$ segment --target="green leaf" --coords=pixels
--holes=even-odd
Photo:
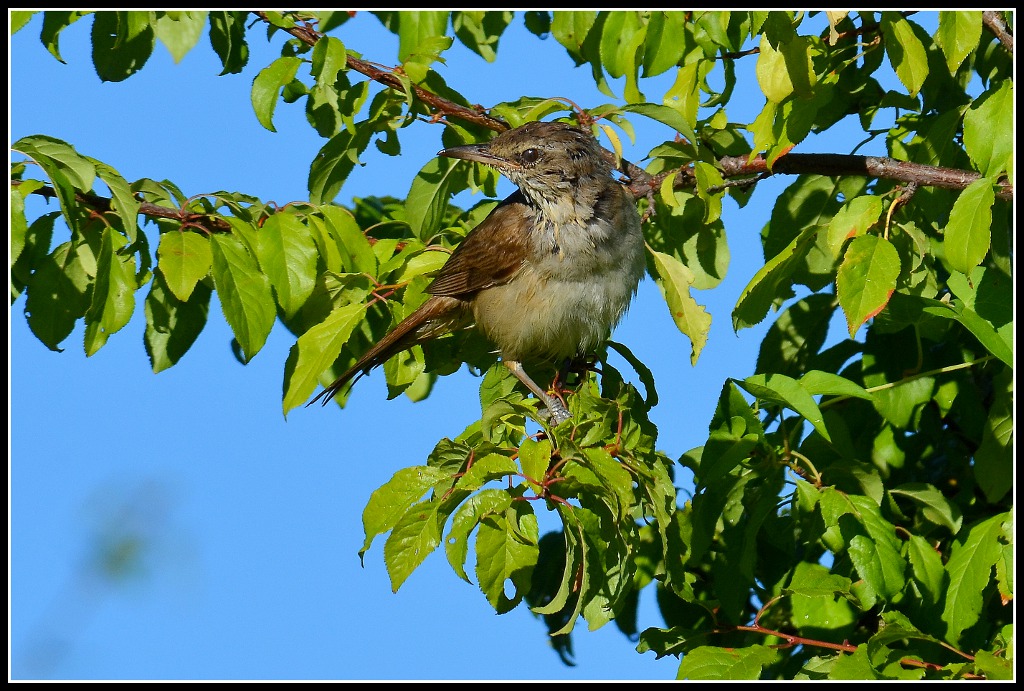
[[[646,36],[643,45],[643,77],[650,77],[658,75],[668,70],[682,59],[687,49],[686,32],[686,16],[684,12],[674,11],[652,11],[648,20]],[[696,68],[696,62],[691,65]]]
[[[514,13],[507,10],[502,11],[457,11],[452,13],[452,26],[455,33],[462,43],[489,62],[493,62],[497,54],[498,42],[503,32],[512,21]]]
[[[416,236],[425,241],[429,239],[438,229],[447,207],[452,185],[461,186],[465,182],[467,167],[447,158],[434,157],[423,166],[413,180],[405,202],[406,219]]]
[[[1015,668],[1014,661],[1008,657],[995,655],[984,650],[980,650],[976,653],[974,661],[977,671],[984,674],[987,680],[1014,681]]]
[[[207,236],[192,232],[178,231],[169,231],[161,235],[157,252],[158,268],[166,282],[166,286],[180,302],[188,302],[199,280],[208,275],[212,264],[211,241]]]
[[[906,483],[889,490],[890,494],[898,497],[902,496],[908,498],[920,507],[924,516],[929,522],[946,528],[954,535],[959,532],[962,520],[962,514],[958,506],[945,497],[940,491],[931,484],[923,483]]]
[[[819,564],[799,562],[794,569],[793,577],[788,588],[784,592],[789,591],[794,625],[802,632],[817,632],[828,630],[830,637],[840,635],[856,621],[857,616],[849,601],[856,601],[851,592],[851,583],[849,578],[829,573],[827,569]]]
[[[931,608],[940,604],[945,592],[945,572],[941,556],[927,540],[919,535],[910,535],[907,550],[908,558],[911,568],[911,574],[920,589],[925,606]]]
[[[768,100],[775,103],[782,103],[791,93],[801,98],[807,98],[812,95],[816,80],[811,57],[810,45],[806,37],[795,37],[788,41],[779,44],[777,50],[771,43],[766,35],[762,35],[756,69],[757,81]]]
[[[975,453],[975,477],[989,502],[995,503],[1001,500],[1013,487],[1014,473],[1014,452],[1013,437],[1014,423],[1012,371],[1008,367],[1002,374],[995,378],[993,395],[994,399],[985,422],[980,446]]]
[[[867,644],[859,644],[853,653],[848,653],[838,656],[828,676],[828,680],[848,680],[857,681],[881,679],[887,678],[877,670],[869,654]]]
[[[615,351],[626,360],[638,375],[645,388],[647,396],[646,405],[653,408],[659,401],[653,374],[649,368],[641,361],[624,345],[613,341],[608,341],[607,344],[610,349]]]
[[[790,277],[813,245],[813,241],[818,231],[818,226],[806,226],[783,250],[767,261],[746,286],[733,311],[733,324],[734,330],[752,326],[762,321],[776,300],[791,293],[788,289]]]
[[[592,11],[554,11],[551,26],[551,32],[555,39],[565,48],[576,64],[581,65],[589,60],[583,56],[583,46],[591,30],[597,21],[597,12]]]
[[[957,70],[967,56],[978,47],[980,41],[982,28],[982,11],[940,11],[939,16],[939,25],[935,37],[936,44],[940,47],[945,57],[947,66],[951,74],[955,74]]]
[[[10,35],[12,36],[25,26],[30,20],[33,15],[37,13],[37,11],[22,11],[12,10],[9,15],[10,31]]]
[[[488,601],[499,614],[510,611],[522,600],[530,586],[530,578],[539,555],[539,534],[536,517],[529,502],[515,502],[502,514],[487,513],[480,521],[475,548],[477,557],[476,572],[478,583]],[[506,581],[510,581],[514,589],[514,595],[510,599],[505,593]]]
[[[55,173],[59,173],[76,191],[91,191],[96,175],[95,166],[91,159],[78,153],[71,145],[59,139],[42,135],[33,135],[19,139],[11,148],[33,159],[47,174],[52,179]]]
[[[889,241],[874,235],[865,235],[856,238],[849,244],[837,272],[836,281],[836,291],[839,302],[846,315],[849,332],[852,337],[862,324],[876,315],[885,307],[896,286],[901,268],[899,253]]]
[[[248,19],[248,12],[242,11],[215,11],[209,13],[210,27],[210,43],[223,64],[223,69],[220,75],[240,73],[248,61],[249,51],[245,38],[245,25]]]
[[[809,296],[792,304],[780,313],[761,342],[755,369],[756,373],[778,373],[797,378],[806,372],[809,364],[825,342],[830,322],[835,310],[833,295],[821,293]]]
[[[534,491],[538,491],[541,483],[545,478],[552,460],[551,456],[552,448],[551,441],[547,439],[536,441],[528,438],[523,440],[519,450],[519,460],[523,472]]]
[[[879,220],[882,214],[882,198],[871,195],[857,196],[845,204],[832,218],[828,225],[827,244],[833,256],[838,259],[846,241],[863,235]]]
[[[908,21],[895,12],[883,12],[881,24],[885,51],[899,79],[906,88],[911,96],[917,96],[929,72],[927,54],[923,45]]]
[[[291,410],[305,403],[316,387],[319,377],[330,368],[341,352],[342,348],[349,339],[354,329],[365,317],[366,304],[360,302],[345,305],[334,310],[324,320],[301,335],[292,350],[295,359],[295,366],[290,372],[286,372],[283,401],[283,411],[285,415]]]
[[[812,395],[819,395],[823,394],[855,397],[873,401],[872,395],[859,385],[843,376],[818,370],[809,370],[799,381],[802,388]]]
[[[610,13],[604,25],[601,37],[600,48],[601,59],[605,69],[612,78],[622,77],[636,68],[637,49],[647,32],[641,21],[637,11],[615,11]]]
[[[778,653],[770,647],[763,644],[740,648],[722,648],[707,646],[698,646],[684,655],[677,672],[677,679],[702,680],[739,680],[744,679],[755,680],[759,679],[764,668],[776,661]]]
[[[920,630],[901,612],[894,610],[882,613],[880,629],[870,638],[868,645],[870,650],[875,650],[893,643],[911,640],[921,640],[941,644],[940,640]]]
[[[449,474],[446,470],[429,466],[415,466],[401,469],[395,473],[389,481],[373,492],[362,514],[365,539],[364,544],[359,552],[360,560],[370,546],[375,537],[394,528],[402,518],[425,493],[438,483],[448,479]]]
[[[90,305],[89,294],[92,281],[91,273],[95,273],[96,260],[89,246],[80,241],[62,243],[39,262],[28,282],[25,311],[31,331],[51,350],[60,351],[59,345],[72,331],[78,318],[84,316]]]
[[[175,63],[180,63],[184,56],[196,46],[201,37],[206,24],[207,11],[180,11],[166,14],[158,18],[154,26],[156,36],[165,46],[171,54]]]
[[[852,583],[848,577],[831,573],[823,565],[800,562],[795,565],[793,575],[787,587],[783,590],[783,594],[802,597],[806,600],[818,600],[822,598],[830,598],[838,595],[852,599],[851,587]]]
[[[212,237],[212,273],[223,313],[242,351],[244,361],[248,362],[263,346],[276,318],[276,313],[269,280],[260,270],[256,261],[239,239],[232,235],[217,234]]]
[[[952,268],[965,274],[970,274],[971,270],[980,263],[988,253],[991,243],[992,206],[994,202],[994,192],[992,181],[986,178],[982,178],[972,183],[962,191],[953,206],[944,233],[944,245],[946,259]]]
[[[322,210],[323,215],[328,224],[327,228],[335,239],[342,256],[345,270],[349,272],[376,275],[377,269],[377,260],[372,247],[351,212],[340,207],[334,206],[325,206]]]
[[[603,489],[600,497],[607,505],[610,511],[621,521],[629,520],[630,513],[633,508],[633,476],[606,449],[599,447],[584,448],[584,455],[579,460],[579,464],[573,464],[565,469],[565,476],[576,478],[576,474],[582,467],[590,470]]]
[[[900,553],[894,526],[882,517],[878,504],[870,498],[862,495],[849,495],[849,501],[854,506],[859,525],[849,524],[839,521],[840,529],[847,545],[847,551],[858,573],[879,598],[888,601],[897,596],[904,587],[906,563]]]
[[[190,348],[206,324],[212,290],[204,282],[194,286],[186,301],[182,301],[168,287],[161,273],[157,272],[154,276],[149,293],[144,302],[146,325],[144,337],[145,346],[154,373],[158,373],[176,364]]]
[[[693,275],[687,267],[670,255],[651,250],[650,254],[657,273],[657,284],[668,306],[672,317],[677,326],[691,341],[691,365],[695,364],[707,340],[711,323],[711,317],[704,308],[695,301],[690,294],[690,288],[693,282]]]
[[[996,179],[1003,173],[1008,171],[1012,174],[1012,168],[1014,148],[1014,90],[1012,81],[1006,80],[994,85],[980,97],[973,102],[964,116],[963,129],[964,146],[972,162],[985,178]]]
[[[97,271],[93,289],[90,308],[86,314],[85,349],[87,357],[95,354],[106,342],[109,336],[124,327],[130,319],[135,307],[134,293],[136,289],[134,254],[121,255],[118,251],[127,245],[125,238],[107,226],[103,232],[97,263]]]
[[[564,568],[557,590],[547,603],[535,605],[531,608],[535,614],[546,615],[563,614],[569,603],[569,599],[574,592],[579,592],[581,584],[579,581],[587,578],[584,570],[582,579],[578,579],[579,568],[585,559],[586,547],[575,527],[578,523],[573,514],[559,508],[558,510],[567,528],[563,533],[565,548]],[[570,615],[565,617],[566,624],[556,633],[568,633],[572,628],[582,606],[581,597],[577,596],[575,608]]]
[[[476,491],[488,482],[513,476],[518,473],[518,468],[514,460],[505,455],[494,453],[489,453],[473,461],[454,485],[456,490]]]
[[[425,501],[411,507],[401,518],[391,531],[385,543],[384,550],[385,564],[390,578],[392,591],[396,592],[409,576],[440,543],[442,521],[437,512],[438,504],[433,501]]]
[[[949,306],[956,319],[972,333],[986,349],[1009,366],[1013,366],[1013,338],[1012,321],[997,330],[992,323],[981,317],[974,311],[960,305],[958,301],[954,301]]]
[[[512,496],[506,489],[485,489],[472,496],[461,505],[452,520],[452,527],[445,539],[446,556],[455,573],[465,581],[471,582],[464,569],[469,546],[469,535],[484,516],[504,513],[512,503]]]
[[[111,208],[120,218],[124,231],[130,242],[134,243],[138,235],[138,216],[141,203],[135,196],[126,180],[115,170],[102,162],[89,158],[94,165],[97,174],[110,190],[112,195]]]
[[[673,109],[681,115],[689,127],[687,131],[695,134],[695,130],[700,102],[700,76],[701,62],[692,62],[677,69],[676,80],[665,94],[662,101],[664,105]],[[687,141],[696,142],[687,134]]]
[[[614,11],[609,13],[602,29],[599,51],[602,66],[612,78],[626,76],[625,98],[630,104],[645,100],[637,87],[637,77],[643,52],[641,48],[646,37],[646,24],[641,18],[641,13],[634,11]]]
[[[1000,555],[1000,539],[1003,521],[1008,520],[1008,514],[998,514],[968,528],[953,545],[946,567],[949,579],[942,619],[947,625],[946,640],[954,646],[958,645],[962,633],[977,622],[982,609],[985,591],[992,582],[992,569]]]
[[[267,219],[259,230],[257,252],[260,266],[269,279],[277,296],[278,301],[286,316],[292,316],[305,302],[312,293],[316,277],[317,250],[307,226],[293,215],[286,213],[275,213]]]
[[[699,141],[693,126],[677,109],[664,105],[649,103],[630,103],[622,107],[623,112],[630,112],[647,117],[667,125],[684,137],[691,143]]]
[[[310,203],[317,205],[326,204],[334,200],[348,176],[359,161],[359,156],[369,143],[370,135],[370,127],[365,123],[361,123],[356,126],[355,135],[344,129],[334,136],[321,148],[311,165],[308,181],[308,188],[310,192]]]
[[[405,63],[418,47],[430,38],[444,37],[447,29],[449,12],[443,11],[389,11],[374,13],[387,28],[399,36],[399,61]]]
[[[70,11],[45,11],[40,39],[49,52],[60,62],[65,63],[59,51],[59,37],[61,32],[76,21],[92,12]]]
[[[155,46],[155,34],[151,25],[149,12],[129,11],[109,12],[105,11],[96,13],[92,29],[93,64],[101,81],[117,82],[122,81],[141,69],[148,60]]]
[[[277,59],[258,73],[253,82],[251,97],[252,104],[258,120],[266,129],[276,132],[272,122],[273,116],[281,89],[295,78],[298,68],[303,63],[301,58],[290,56],[286,56]]]
[[[351,125],[351,117],[354,113],[344,113],[340,97],[349,83],[343,72],[347,65],[347,52],[342,42],[334,37],[326,36],[318,40],[313,50],[311,72],[316,84],[309,90],[307,105],[307,117],[321,136],[330,137],[337,133],[344,120]],[[289,84],[290,79],[282,84]],[[352,127],[346,127],[350,132]]]
[[[714,165],[701,161],[696,161],[693,166],[693,170],[697,183],[697,191],[699,198],[705,202],[705,215],[703,220],[704,224],[711,224],[719,220],[721,216],[723,192],[721,188],[724,182],[721,172]]]
[[[19,185],[12,185],[10,189],[10,265],[12,269],[26,246],[28,233],[28,225],[24,210],[25,196],[44,186],[41,182],[29,180],[23,182]]]
[[[527,30],[540,38],[547,38],[551,30],[551,14],[546,11],[526,11],[524,14],[524,23]]]
[[[749,393],[759,399],[780,404],[790,408],[798,413],[810,422],[819,433],[827,440],[831,440],[820,411],[811,394],[801,386],[799,382],[787,376],[778,374],[757,374],[742,380],[736,380],[737,384]]]

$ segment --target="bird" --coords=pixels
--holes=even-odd
[[[526,372],[522,362],[560,362],[589,354],[608,338],[628,307],[645,272],[644,239],[634,196],[615,177],[596,140],[587,132],[560,121],[534,121],[501,133],[488,142],[445,148],[437,155],[490,165],[519,188],[500,203],[458,245],[427,287],[428,299],[360,357],[358,361],[306,405],[322,400],[324,406],[349,381],[410,347],[472,324],[495,346],[505,366],[540,400],[546,410],[539,413],[554,426],[572,418],[561,399],[538,386]]]

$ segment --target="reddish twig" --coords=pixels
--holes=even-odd
[[[462,106],[411,83],[411,89],[417,98],[436,112],[499,132],[509,129],[509,125],[502,120],[493,117],[477,109]],[[395,75],[393,70],[377,67],[372,63],[350,55],[346,55],[347,67],[391,89],[405,91],[405,85],[401,79]],[[283,30],[310,46],[314,46],[323,35],[308,25],[297,25]],[[264,21],[270,23],[265,12],[255,10],[254,14]]]

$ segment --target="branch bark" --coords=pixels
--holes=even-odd
[[[499,132],[510,129],[508,123],[484,113],[482,108],[478,110],[462,106],[413,84],[411,88],[416,97],[436,112]],[[382,69],[369,62],[348,55],[345,60],[349,68],[389,88],[404,91],[403,83],[394,73],[394,69]],[[307,24],[297,25],[283,30],[310,46],[314,46],[323,35]],[[271,23],[263,10],[252,12],[265,22]]]
[[[165,207],[142,201],[138,213],[143,216],[177,221],[186,226],[198,227],[208,233],[223,232],[229,232],[231,228],[230,224],[221,217],[214,215],[190,212],[186,212],[180,209]],[[75,199],[81,204],[98,213],[105,213],[112,211],[112,203],[110,198],[100,196],[82,192],[76,192]],[[57,197],[57,192],[51,187],[42,187],[33,191],[34,194],[50,199]],[[11,186],[19,186],[22,181],[11,179]]]
[[[747,162],[747,157],[727,157],[718,161],[726,178],[754,174],[799,174],[812,173],[830,176],[847,175],[863,176],[936,187],[961,190],[983,176],[976,172],[914,163],[885,157],[839,154],[807,154],[791,153],[779,157],[771,168],[762,154]],[[1005,181],[999,184],[998,198],[1012,200],[1014,187]]]
[[[984,11],[982,14],[982,20],[985,27],[989,29],[1004,46],[1011,56],[1013,55],[1013,37],[1008,28],[1001,12],[995,11]]]

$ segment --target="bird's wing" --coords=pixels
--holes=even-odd
[[[479,290],[506,283],[519,271],[526,261],[528,249],[528,233],[518,230],[512,230],[511,226],[522,224],[534,215],[521,193],[517,191],[493,210],[458,246],[427,289],[428,294],[452,297],[468,297]]]

